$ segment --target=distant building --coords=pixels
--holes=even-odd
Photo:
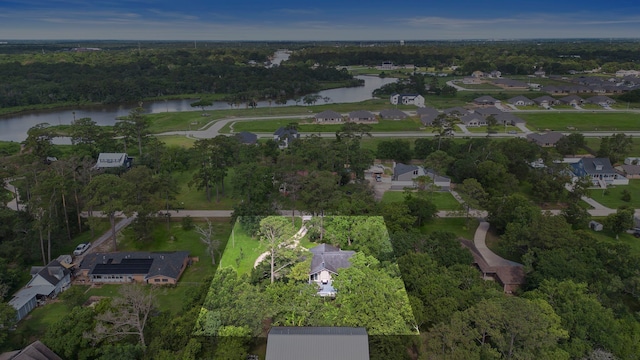
[[[129,157],[126,153],[100,153],[96,163],[95,168],[99,169],[120,168],[130,168],[132,164],[133,158]]]
[[[609,158],[582,158],[577,162],[570,164],[574,176],[578,178],[587,178],[591,180],[593,184],[605,188],[609,185],[628,185],[629,180],[615,170],[611,164]]]
[[[378,122],[378,120],[374,114],[368,111],[364,110],[360,110],[356,111],[353,111],[348,114],[348,118],[349,122],[360,123],[373,123]]]
[[[396,109],[386,109],[381,111],[380,112],[379,114],[382,119],[389,120],[402,120],[407,118],[408,116],[406,113],[400,110]]]
[[[315,283],[319,286],[318,295],[323,296],[335,296],[336,291],[332,286],[332,276],[336,276],[340,268],[347,268],[351,266],[350,259],[355,253],[354,251],[344,251],[336,247],[326,244],[322,244],[310,249],[310,251],[313,255],[311,266],[309,273],[309,283]]]
[[[419,107],[423,107],[425,99],[422,95],[416,94],[403,94],[393,93],[390,98],[390,103],[394,105],[415,105]]]
[[[564,137],[563,133],[551,131],[550,132],[542,133],[541,134],[533,133],[527,135],[527,139],[535,143],[539,146],[544,147],[554,147],[558,141]]]
[[[316,124],[317,123],[341,123],[344,121],[342,116],[343,115],[339,113],[331,110],[326,110],[319,113],[314,116]]]
[[[274,140],[277,142],[280,149],[288,148],[289,145],[295,140],[300,138],[300,135],[296,129],[281,127],[274,132]]]

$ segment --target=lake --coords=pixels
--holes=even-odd
[[[138,107],[137,103],[117,105],[99,105],[49,110],[35,111],[0,117],[0,141],[22,141],[26,139],[28,129],[40,123],[48,123],[52,125],[67,125],[76,119],[88,117],[101,126],[114,125],[118,117],[127,116],[132,108]],[[364,79],[364,86],[348,88],[339,88],[322,91],[317,94],[322,98],[315,104],[336,103],[352,103],[372,99],[372,91],[386,84],[396,82],[396,78],[381,78],[373,76],[358,76],[355,78]],[[165,100],[145,102],[142,105],[146,113],[177,112],[186,111],[199,111],[189,105],[196,99],[183,99],[181,100]],[[212,106],[206,107],[207,110],[230,109],[234,108],[224,101],[215,101]],[[280,106],[289,106],[296,105],[295,100],[290,100],[284,105],[269,104],[266,100],[258,102],[257,107]],[[272,62],[279,63],[287,58],[289,54],[277,52]]]

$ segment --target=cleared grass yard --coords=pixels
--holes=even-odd
[[[323,132],[334,133],[340,130],[342,124],[319,124],[313,123],[313,120],[305,119],[298,120],[294,119],[283,119],[281,120],[239,121],[221,128],[221,132],[229,133],[232,126],[234,132],[238,132],[245,131],[261,133],[268,133],[273,132],[280,127],[285,126],[293,122],[298,122],[298,131],[302,132],[317,133]],[[376,124],[371,124],[372,132],[412,131],[420,131],[421,123],[416,119],[407,119],[405,120],[382,120]]]
[[[611,186],[606,189],[607,190],[595,189],[590,190],[590,197],[603,205],[616,210],[618,207],[626,205],[635,208],[640,208],[640,180],[635,180],[630,180],[628,185],[623,185]],[[631,195],[631,200],[627,202],[621,200],[623,190],[627,190]]]
[[[236,223],[227,243],[224,253],[220,262],[220,267],[232,267],[240,274],[250,273],[255,261],[261,253],[265,251],[266,247],[263,243],[247,234],[239,223]]]
[[[473,240],[477,228],[479,223],[476,219],[470,219],[467,225],[466,218],[436,218],[421,227],[420,232],[424,234],[429,234],[436,231],[445,231],[453,233],[457,236],[469,240]]]
[[[435,192],[430,195],[430,199],[436,206],[438,210],[457,210],[460,208],[460,204],[456,200],[449,192]],[[400,202],[404,201],[404,191],[386,191],[383,196],[381,202]]]
[[[527,121],[527,127],[533,130],[541,130],[548,129],[560,131],[567,131],[567,127],[573,127],[577,132],[592,131],[640,131],[640,114],[636,113],[618,112],[600,112],[596,113],[586,112],[558,112],[550,111],[547,113],[521,113],[517,115]]]

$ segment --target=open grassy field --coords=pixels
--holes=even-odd
[[[210,122],[225,118],[254,117],[270,117],[292,115],[300,115],[311,116],[325,110],[333,110],[342,113],[358,110],[362,110],[377,111],[394,107],[393,105],[389,104],[389,99],[374,99],[356,103],[344,103],[340,104],[336,103],[307,106],[276,106],[260,108],[242,108],[218,110],[205,110],[209,116],[202,116],[202,111],[174,112],[151,114],[147,115],[150,120],[150,133],[159,133],[169,131],[175,131],[196,130],[205,126]],[[403,110],[415,110],[416,106],[403,105],[396,108]]]
[[[590,197],[601,204],[610,208],[616,209],[621,206],[627,205],[633,208],[640,208],[640,180],[630,180],[628,185],[609,186],[606,190],[598,189],[594,189],[590,190]],[[621,200],[623,190],[627,190],[631,196],[631,202],[626,202]]]
[[[456,210],[460,208],[460,204],[456,200],[449,192],[433,192],[430,196],[430,200],[435,204],[438,210]],[[389,202],[400,202],[404,201],[404,191],[388,191],[384,193],[381,201],[384,203]]]
[[[633,253],[640,255],[640,239],[635,237],[631,234],[625,233],[620,234],[618,239],[615,238],[615,235],[605,230],[600,232],[591,232],[592,235],[597,239],[604,242],[613,244],[617,243],[621,243],[629,245]],[[599,222],[603,221],[603,218],[594,218],[594,220]]]
[[[245,131],[261,133],[272,133],[280,127],[285,126],[293,122],[297,122],[299,131],[302,132],[316,133],[323,132],[334,133],[342,128],[342,124],[318,124],[313,122],[313,120],[303,120],[284,119],[280,120],[239,121],[233,123],[232,127],[234,132],[238,132]],[[418,119],[412,118],[402,120],[381,120],[376,124],[371,124],[372,132],[414,131],[420,131],[421,124]],[[226,126],[220,132],[230,132],[230,128]]]
[[[195,143],[196,139],[187,137],[182,135],[171,135],[169,136],[158,136],[157,138],[168,146],[177,146],[185,148],[189,148],[193,147],[194,143]]]
[[[525,113],[517,114],[527,122],[527,127],[535,131],[547,129],[561,131],[567,131],[567,127],[573,127],[577,131],[581,132],[586,131],[640,131],[640,114],[636,113],[616,112],[596,112],[598,113],[570,111],[572,112],[558,112],[550,111],[547,113]]]
[[[427,234],[437,231],[447,231],[456,234],[456,236],[464,238],[469,240],[473,240],[475,232],[478,226],[478,221],[475,219],[469,219],[468,225],[466,218],[437,218],[424,225],[420,229],[420,233]]]
[[[229,238],[222,258],[220,262],[220,267],[226,267],[228,266],[236,269],[239,274],[249,273],[253,267],[255,261],[261,253],[265,252],[266,246],[257,239],[254,239],[245,232],[240,224],[236,223]]]
[[[482,83],[480,84],[457,84],[460,86],[466,89],[483,90],[498,90],[502,89],[501,87],[488,83]]]

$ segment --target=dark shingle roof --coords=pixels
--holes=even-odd
[[[462,116],[470,112],[469,111],[469,110],[465,108],[461,107],[457,106],[459,107],[455,107],[444,109],[442,113],[449,114],[447,115],[457,113],[458,116]]]
[[[487,104],[492,104],[496,102],[498,102],[500,101],[488,95],[484,95],[474,99],[475,104],[476,103]]]
[[[356,110],[358,111],[353,111],[348,114],[349,118],[366,119],[375,119],[375,115],[372,113],[368,111],[364,110]]]
[[[61,358],[45,345],[41,341],[37,340],[23,349],[17,351],[6,353],[0,354],[0,359],[5,360],[63,360]]]
[[[612,166],[608,158],[583,158],[579,161],[571,164],[573,171],[576,176],[581,177],[589,175],[610,174],[616,173],[615,169]],[[596,168],[600,165],[600,169]]]
[[[319,113],[314,116],[315,119],[341,119],[342,115],[339,113],[335,111],[330,110],[326,110]]]
[[[343,360],[369,360],[369,352],[368,336],[364,328],[336,327],[272,327],[269,333],[267,341],[266,360],[324,360],[328,359]]]
[[[394,178],[396,178],[401,175],[406,173],[413,172],[418,169],[418,166],[414,165],[408,165],[401,163],[396,163],[396,164],[393,170],[394,172]]]
[[[555,145],[560,139],[564,137],[563,133],[551,131],[546,133],[538,134],[536,133],[528,134],[527,137],[530,140],[541,146],[550,145]]]
[[[354,251],[343,251],[333,246],[326,244],[321,244],[309,250],[313,253],[313,255],[310,272],[308,273],[312,274],[317,273],[325,269],[335,273],[341,268],[348,268],[351,264],[349,260],[355,253]]]
[[[67,274],[71,274],[69,270],[61,266],[57,260],[54,260],[44,267],[33,267],[31,270],[31,275],[34,276],[38,275],[48,282],[52,285],[56,286]]]
[[[513,104],[514,104],[519,101],[523,101],[525,104],[529,104],[533,103],[533,101],[525,96],[519,95],[520,96],[516,96],[507,100],[508,103]]]
[[[257,135],[250,132],[244,131],[240,132],[235,134],[235,135],[239,142],[243,144],[255,144],[257,141]]]
[[[477,113],[483,116],[496,115],[502,113],[503,113],[503,111],[493,106],[490,107],[475,109],[475,113]]]
[[[386,109],[381,111],[380,112],[380,116],[384,119],[403,119],[407,118],[407,114],[400,110],[396,109]]]
[[[130,252],[108,253],[93,253],[87,254],[80,265],[80,269],[88,269],[90,275],[94,274],[98,275],[113,274],[144,274],[147,278],[155,276],[166,276],[172,278],[177,279],[181,272],[184,261],[190,254],[186,251],[178,251],[174,252]]]

